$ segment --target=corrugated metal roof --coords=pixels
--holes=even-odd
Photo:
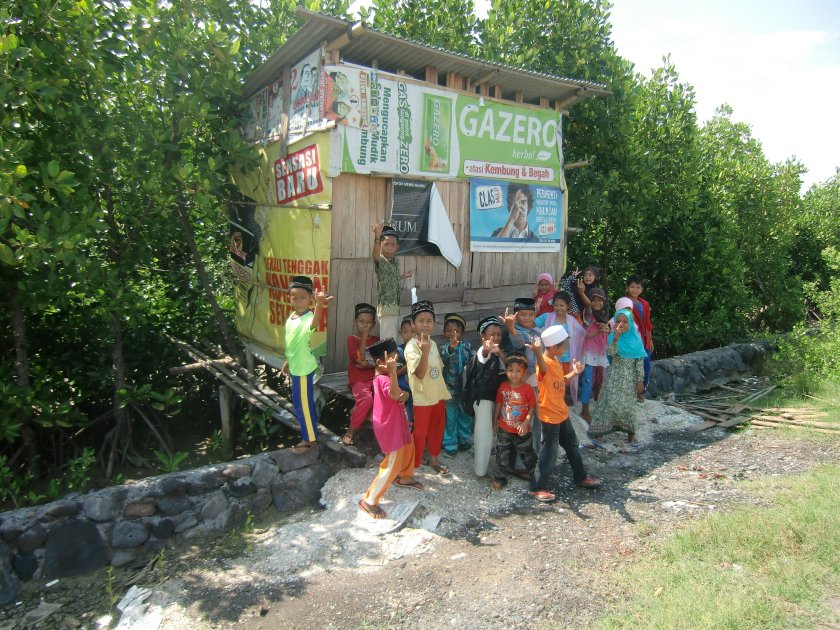
[[[247,98],[269,83],[279,77],[283,67],[292,65],[325,41],[331,42],[343,36],[348,40],[340,48],[341,59],[347,62],[369,67],[375,63],[380,70],[392,72],[402,71],[410,75],[424,77],[426,65],[436,68],[439,74],[454,72],[469,78],[476,84],[482,78],[493,75],[487,82],[491,86],[501,86],[506,97],[512,98],[516,92],[521,92],[525,101],[535,103],[541,98],[562,102],[565,108],[590,96],[611,94],[604,84],[557,76],[477,59],[378,31],[362,23],[355,23],[298,8],[296,14],[307,22],[247,80],[243,87],[243,96]]]

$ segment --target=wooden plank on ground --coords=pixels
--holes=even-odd
[[[787,426],[794,428],[806,429],[811,431],[835,435],[840,435],[840,430],[827,429],[821,428],[803,426],[789,425],[758,420],[751,420],[751,424],[759,428],[779,428],[783,426]]]
[[[705,430],[713,427],[718,426],[719,422],[711,420],[707,420],[699,424],[691,426],[688,430],[691,432],[697,432]]]
[[[749,420],[749,416],[745,416],[737,416],[735,417],[720,423],[717,425],[721,428],[731,428],[745,423]]]

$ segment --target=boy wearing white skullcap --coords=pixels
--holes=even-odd
[[[572,357],[572,370],[566,374],[557,358],[563,356],[568,345],[568,334],[562,325],[555,325],[547,328],[530,344],[537,361],[538,402],[537,409],[541,426],[541,444],[536,471],[531,486],[530,495],[542,502],[554,501],[556,497],[548,488],[548,480],[557,459],[558,446],[562,446],[571,465],[574,484],[586,488],[596,488],[602,486],[602,481],[589,476],[584,467],[576,436],[564,398],[566,382],[583,372],[584,367],[576,357]]]

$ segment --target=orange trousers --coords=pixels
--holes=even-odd
[[[383,460],[376,476],[363,498],[369,506],[377,505],[388,488],[397,478],[408,479],[413,476],[414,468],[414,446],[412,442],[393,452],[387,454]]]

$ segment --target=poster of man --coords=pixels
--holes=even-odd
[[[470,225],[471,251],[558,251],[561,243],[562,219],[562,190],[553,187],[500,180],[472,179],[470,190]]]

